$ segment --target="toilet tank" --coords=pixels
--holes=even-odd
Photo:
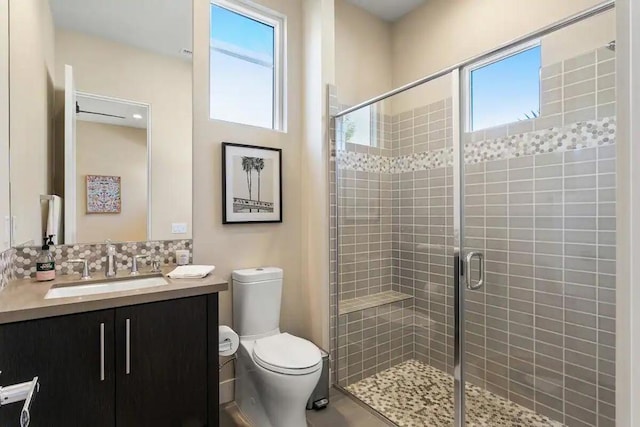
[[[233,310],[234,328],[240,336],[249,336],[260,335],[277,330],[279,326],[283,276],[283,270],[275,267],[256,268],[232,271],[233,284]]]

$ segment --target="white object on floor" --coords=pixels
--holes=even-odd
[[[167,276],[176,279],[186,279],[203,278],[215,270],[215,266],[205,265],[187,265],[185,266],[180,266],[174,269],[174,270],[167,274]]]
[[[219,356],[230,356],[236,353],[238,349],[239,345],[239,338],[236,332],[228,326],[222,324],[219,328]]]
[[[240,346],[238,353],[236,392],[236,401],[240,409],[253,425],[264,427],[306,427],[306,404],[321,375],[322,359],[320,350],[310,341],[285,333],[281,333],[279,327],[283,274],[280,268],[259,268],[233,271],[233,306],[234,324],[240,337]]]

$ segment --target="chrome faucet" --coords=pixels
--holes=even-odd
[[[149,257],[148,253],[144,255],[134,255],[132,258],[132,263],[130,275],[138,275],[140,274],[138,270],[138,260],[140,259],[144,259],[149,258]]]
[[[88,263],[87,259],[69,259],[71,260],[66,261],[71,264],[83,264],[83,269],[81,277],[82,280],[87,280],[91,279],[90,273],[89,272]]]
[[[107,264],[105,270],[105,276],[109,278],[116,276],[116,252],[115,247],[112,243],[110,239],[106,241]]]

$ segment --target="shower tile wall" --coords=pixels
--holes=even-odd
[[[597,426],[597,415],[613,417],[614,365],[615,239],[614,175],[615,145],[597,147],[500,160],[466,166],[468,195],[465,217],[468,249],[480,249],[486,256],[487,282],[482,291],[467,291],[467,367],[470,380],[496,393],[567,424],[578,423],[562,415]],[[613,421],[602,419],[600,425],[612,425]]]
[[[452,373],[453,359],[453,249],[453,170],[450,164],[452,157],[452,121],[451,98],[404,113],[393,116],[393,151],[397,161],[393,171],[394,194],[393,229],[393,283],[398,285],[400,292],[414,295],[415,313],[415,334],[414,357],[448,373]],[[419,160],[426,153],[450,153],[441,158],[442,164],[430,162],[424,163]]]
[[[614,426],[615,290],[615,63],[613,51],[601,49],[542,69],[542,117],[464,135],[466,249],[481,249],[486,255],[487,283],[481,291],[467,293],[466,319],[467,369],[469,381],[568,425]],[[337,267],[340,272],[339,299],[359,298],[389,288],[413,297],[395,305],[395,324],[389,328],[402,334],[389,336],[394,361],[414,357],[451,374],[453,349],[452,186],[451,110],[449,99],[385,119],[391,126],[390,152],[350,145],[336,151],[338,182],[340,214],[337,226],[340,259]],[[391,319],[385,308],[339,316],[340,382],[347,385],[386,366],[386,341],[377,342],[371,318]],[[367,209],[384,211],[390,201],[391,213],[378,216]],[[389,249],[378,246],[378,240],[392,243]],[[361,321],[371,326],[361,333]],[[378,258],[385,268],[378,273]]]
[[[392,284],[392,255],[391,251],[392,239],[391,216],[391,176],[375,172],[352,171],[342,170],[339,177],[340,261],[339,279],[341,284],[340,299],[352,299],[391,290]]]
[[[383,303],[377,296],[384,292],[399,291],[393,282],[392,217],[393,178],[387,171],[391,151],[391,117],[376,113],[372,121],[371,147],[338,141],[338,159],[343,162],[348,154],[354,167],[339,168],[337,179],[338,215],[336,238],[339,243],[337,277],[340,284],[338,297],[340,301],[363,302],[362,306],[370,306],[369,302],[375,302],[377,306],[338,315],[338,346],[339,370],[336,375],[338,383],[345,385],[386,369],[413,356],[413,301],[396,297],[389,298],[390,303]]]
[[[465,229],[467,249],[480,249],[486,256],[486,285],[481,292],[467,292],[467,377],[474,383],[568,425],[613,426],[615,422],[615,105],[614,95],[615,67],[613,53],[605,48],[542,69],[542,117],[527,124],[531,132],[522,132],[523,122],[466,135],[465,153]]]
[[[343,386],[359,381],[414,357],[414,312],[412,300],[405,300],[340,315],[338,325],[339,364],[338,383]]]

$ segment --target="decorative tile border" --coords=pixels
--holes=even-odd
[[[434,169],[453,165],[453,148],[445,148],[438,150],[418,153],[410,155],[397,157],[393,159],[393,164],[391,169],[391,173],[400,173]]]
[[[547,153],[568,151],[614,144],[616,132],[616,121],[615,116],[603,119],[576,123],[561,127],[555,127],[542,131],[534,131],[505,137],[465,143],[465,164],[473,164],[496,160],[513,158]],[[364,172],[391,173],[401,173],[424,170],[428,170],[453,165],[453,148],[445,148],[439,150],[416,153],[410,155],[395,157],[390,157],[338,150],[337,165],[339,169]]]
[[[528,132],[503,138],[491,139],[484,141],[465,143],[465,164],[482,163],[488,161],[548,153],[569,151],[606,145],[615,144],[616,121],[614,117],[586,122],[580,122],[562,127],[555,127],[542,131]]]
[[[13,275],[12,264],[13,248],[0,253],[0,291],[5,287],[9,280],[11,280]]]
[[[395,158],[378,155],[373,155],[365,153],[338,150],[337,163],[339,170],[347,170],[367,172],[388,173],[392,173]]]
[[[176,264],[175,251],[179,249],[192,249],[192,240],[169,240],[165,241],[132,242],[122,243],[114,243],[116,250],[116,266],[119,271],[130,267],[133,255],[149,254],[151,260],[159,260],[163,265]],[[68,264],[67,260],[77,258],[88,258],[91,272],[98,272],[104,270],[106,266],[106,244],[78,244],[76,245],[65,245],[55,246],[52,251],[56,261],[56,270],[58,274],[72,274],[80,271],[82,267],[77,265]],[[36,268],[35,263],[41,248],[35,247],[26,247],[16,248],[13,257],[13,271],[16,277],[25,278],[34,277]]]

